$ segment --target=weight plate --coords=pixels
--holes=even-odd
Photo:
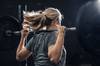
[[[20,38],[20,36],[16,36],[12,34],[10,36],[6,35],[6,32],[9,31],[20,31],[19,25],[19,21],[15,18],[12,16],[1,16],[0,19],[0,50],[5,51],[9,51],[14,49],[18,46]]]
[[[76,30],[78,39],[83,49],[93,54],[99,54],[100,52],[100,2],[98,1],[90,1],[88,2],[81,6],[81,7],[78,12],[78,14],[76,20]]]

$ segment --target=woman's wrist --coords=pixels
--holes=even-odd
[[[25,40],[25,37],[23,36],[21,36],[21,40]]]
[[[64,37],[65,35],[65,33],[59,33],[59,37]]]

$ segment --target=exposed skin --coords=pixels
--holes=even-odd
[[[60,26],[60,22],[56,19],[52,22],[51,27],[48,28],[51,29],[57,29],[59,30],[55,33],[58,33],[58,37],[56,42],[55,45],[51,45],[48,49],[48,55],[51,61],[51,62],[56,63],[60,60],[62,53],[64,41],[64,37],[66,32],[65,29],[67,27],[63,26]],[[57,25],[58,25],[58,26],[57,27]]]
[[[66,32],[65,29],[67,27],[63,26],[60,26],[60,23],[57,19],[56,17],[56,19],[52,21],[51,25],[46,27],[46,29],[57,29],[59,30],[54,32],[58,33],[58,37],[56,42],[55,45],[51,45],[48,49],[48,57],[49,57],[51,62],[54,63],[56,63],[60,60],[62,53],[64,41],[64,37]],[[22,61],[29,57],[32,53],[33,52],[28,51],[24,46],[24,41],[26,37],[27,37],[29,33],[25,32],[29,30],[25,29],[24,25],[23,27],[24,29],[21,30],[21,38],[16,54],[16,58],[18,61]]]

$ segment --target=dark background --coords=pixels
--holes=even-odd
[[[12,15],[13,16],[19,20],[19,16],[18,5],[21,5],[21,18],[20,22],[21,24],[23,20],[22,11],[25,10],[25,5],[27,5],[27,10],[29,11],[36,10],[34,11],[39,10],[43,10],[48,7],[51,7],[58,8],[64,16],[64,19],[62,21],[62,25],[66,26],[67,27],[75,27],[75,23],[77,14],[80,7],[85,3],[89,1],[90,0],[6,0],[8,1],[4,0],[1,0],[0,3],[0,16],[8,15]],[[78,41],[76,34],[76,31],[69,31],[68,33],[67,31],[65,38],[65,42],[64,44],[67,51],[67,57],[66,61],[67,59],[66,64],[68,66],[76,66],[74,65],[79,66],[77,65],[82,66],[82,65],[85,66],[87,65],[83,65],[86,64],[88,65],[86,66],[91,66],[92,62],[93,64],[93,59],[91,54],[83,50],[81,46]],[[18,66],[19,64],[20,63],[16,60],[15,56],[16,54],[16,50],[17,46],[14,50],[8,51],[4,51],[0,50],[0,66]],[[27,61],[28,66],[33,66],[33,61],[32,56],[30,56]],[[31,37],[31,33],[28,38],[28,41]],[[23,27],[20,27],[20,31],[22,28]]]

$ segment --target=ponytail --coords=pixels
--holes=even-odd
[[[27,24],[30,28],[30,29],[34,30],[38,30],[41,29],[46,26],[50,26],[52,21],[56,18],[58,18],[61,22],[62,16],[59,10],[54,8],[49,8],[44,11],[43,12],[41,11],[33,12],[35,11],[25,13],[24,11],[23,14],[24,19],[28,21],[29,22],[23,22],[22,25],[23,25]]]
[[[44,27],[45,25],[46,20],[46,16],[43,14],[39,14],[41,13],[37,14],[31,16],[27,13],[22,15],[25,15],[23,16],[25,20],[29,21],[27,22],[23,22],[22,25],[25,25],[26,24],[30,26],[30,29],[37,30],[38,30]]]

